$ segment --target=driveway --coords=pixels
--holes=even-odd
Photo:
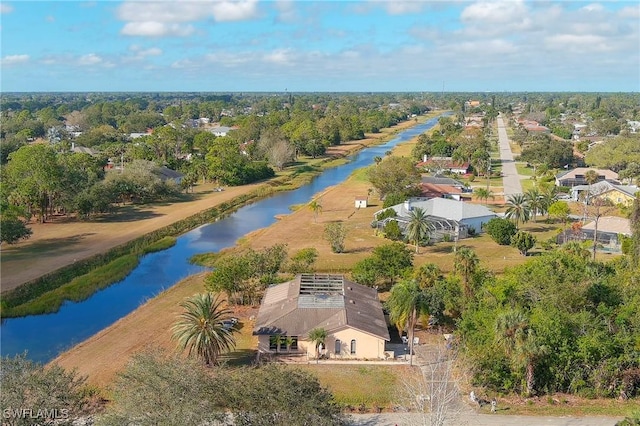
[[[510,195],[523,193],[519,175],[516,168],[508,137],[502,116],[501,115],[497,117],[500,156],[502,167],[503,182],[505,201]]]

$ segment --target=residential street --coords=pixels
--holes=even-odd
[[[516,169],[515,162],[513,158],[513,154],[511,150],[506,130],[502,116],[500,114],[497,118],[500,155],[502,166],[503,183],[505,200],[506,200],[508,196],[515,194],[522,193],[522,187],[520,182],[520,178]]]

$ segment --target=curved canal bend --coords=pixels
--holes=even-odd
[[[309,183],[295,190],[280,193],[241,208],[232,214],[216,222],[201,226],[180,236],[175,246],[163,251],[146,255],[141,260],[139,265],[124,280],[96,293],[86,300],[78,303],[65,302],[57,313],[5,319],[0,327],[0,340],[3,356],[19,354],[26,351],[29,359],[40,362],[48,362],[65,350],[79,343],[133,311],[144,302],[188,276],[203,271],[202,267],[189,264],[188,260],[194,253],[215,252],[234,245],[237,240],[248,233],[275,223],[277,215],[287,214],[291,205],[306,203],[316,194],[328,187],[341,183],[356,169],[370,165],[376,156],[381,156],[395,145],[407,141],[433,127],[437,122],[437,117],[399,133],[387,143],[365,149],[350,157],[348,163],[325,171]]]

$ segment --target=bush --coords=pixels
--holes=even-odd
[[[390,220],[385,226],[383,230],[386,238],[394,241],[403,240],[403,235],[402,231],[399,226],[398,222],[395,220]]]
[[[516,234],[517,230],[516,226],[510,220],[501,218],[493,218],[488,222],[484,225],[484,229],[491,237],[494,241],[500,245],[509,245],[511,241],[511,237]]]

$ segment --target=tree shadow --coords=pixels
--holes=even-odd
[[[157,213],[151,210],[146,210],[135,208],[136,207],[128,208],[124,207],[125,211],[119,211],[114,214],[107,215],[98,217],[90,221],[96,223],[117,223],[132,222],[136,221],[143,220],[164,216],[164,214]]]
[[[253,349],[240,349],[220,356],[220,361],[229,366],[236,367],[244,366],[248,366],[253,363],[257,356],[257,350]]]
[[[33,256],[47,255],[53,252],[57,255],[68,253],[74,251],[74,246],[79,245],[84,238],[96,233],[84,233],[64,238],[58,238],[44,239],[25,246],[13,247],[3,247],[2,254],[2,258],[3,262],[16,261],[35,257]]]

